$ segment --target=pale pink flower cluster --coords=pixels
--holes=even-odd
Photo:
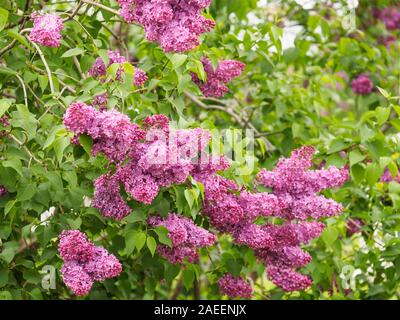
[[[146,37],[149,41],[158,42],[165,52],[185,52],[193,49],[200,44],[199,37],[202,33],[209,32],[214,26],[214,22],[202,16],[201,12],[210,5],[212,0],[188,0],[184,1],[178,0],[117,0],[121,6],[120,15],[129,23],[136,23],[141,25],[145,28]]]
[[[251,285],[245,281],[242,277],[235,277],[230,274],[226,274],[218,280],[218,286],[221,294],[226,295],[231,299],[238,298],[251,298],[253,293],[253,289]]]
[[[229,90],[226,85],[230,82],[235,78],[241,75],[247,65],[239,61],[231,60],[227,60],[219,61],[218,65],[214,71],[211,61],[207,57],[202,57],[201,61],[203,65],[205,71],[207,75],[206,81],[200,80],[196,74],[192,72],[192,79],[198,86],[202,92],[206,97],[215,97],[219,98],[224,96]]]
[[[124,186],[125,191],[135,200],[149,205],[157,195],[161,187],[183,183],[195,168],[194,161],[207,144],[210,138],[210,133],[199,128],[195,129],[171,130],[168,118],[163,115],[155,115],[144,119],[142,128],[135,124],[131,123],[129,117],[114,110],[97,111],[94,107],[78,102],[70,105],[64,116],[64,125],[78,137],[83,133],[93,138],[92,155],[102,153],[112,162],[116,164],[116,169],[114,173],[108,173],[98,178],[95,182],[95,188],[93,206],[99,209],[104,216],[120,219],[128,215],[131,210],[120,194],[120,185]]]
[[[54,47],[59,47],[61,42],[61,32],[64,28],[63,21],[58,15],[54,14],[39,14],[35,12],[31,16],[33,20],[33,27],[29,36],[30,40],[43,46]]]
[[[89,70],[89,75],[93,77],[98,78],[103,82],[106,80],[107,70],[112,64],[122,64],[128,61],[122,56],[118,50],[109,50],[108,53],[109,62],[106,66],[102,58],[98,57],[95,62]],[[142,86],[146,82],[148,78],[146,72],[139,68],[135,67],[134,70],[134,86]],[[116,73],[116,80],[122,80],[122,77],[124,70],[123,66],[120,66]]]
[[[215,235],[204,229],[196,225],[192,220],[174,213],[170,213],[165,219],[158,216],[153,216],[148,219],[148,224],[153,227],[164,226],[168,231],[168,237],[171,239],[172,247],[164,245],[157,245],[157,252],[167,260],[174,264],[183,262],[185,258],[191,263],[197,262],[198,258],[198,248],[208,247],[214,244],[216,239]]]
[[[266,264],[269,278],[277,285],[287,291],[302,290],[308,287],[312,280],[294,270],[310,262],[311,256],[302,250],[300,246],[319,236],[324,228],[324,223],[308,220],[337,215],[343,210],[341,205],[332,200],[316,194],[325,189],[341,186],[348,178],[347,169],[338,169],[334,167],[318,170],[308,170],[312,165],[311,159],[314,152],[313,147],[304,147],[294,151],[289,159],[281,159],[274,170],[270,171],[262,170],[258,176],[257,182],[273,189],[273,193],[263,192],[253,193],[238,187],[235,182],[214,173],[218,170],[225,170],[229,165],[222,160],[219,165],[210,165],[207,170],[204,166],[193,172],[193,177],[204,184],[205,196],[205,203],[201,213],[210,217],[211,224],[221,232],[231,233],[236,244],[245,245],[255,250],[256,255]],[[268,223],[260,225],[254,222],[259,216],[270,217],[277,217],[283,220],[283,224],[279,225]]]
[[[101,281],[118,276],[122,271],[122,267],[117,258],[102,247],[98,247],[88,240],[86,235],[77,230],[68,230],[61,233],[59,237],[59,243],[58,250],[60,255],[64,262],[61,271],[64,282],[76,295],[83,296],[89,293],[93,285],[94,281]]]

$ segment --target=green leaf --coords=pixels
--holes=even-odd
[[[361,154],[359,150],[354,150],[349,153],[349,158],[350,166],[354,166],[353,165],[358,163],[364,160],[366,157],[365,155]]]
[[[93,143],[92,138],[88,136],[83,134],[79,136],[79,141],[83,148],[86,152],[86,153],[90,155]]]
[[[11,248],[5,248],[0,254],[0,258],[8,264],[12,261],[15,255],[15,250]]]
[[[0,31],[3,30],[7,22],[9,13],[8,12],[8,11],[2,8],[0,8]]]
[[[78,229],[80,228],[82,223],[82,219],[79,217],[75,218],[77,219],[67,219],[67,221],[69,225],[72,229]]]
[[[2,117],[6,111],[10,108],[11,104],[11,100],[5,99],[1,99],[0,102],[0,117]]]
[[[195,200],[195,194],[193,190],[191,189],[186,189],[184,192],[185,197],[188,203],[190,208],[192,208]]]
[[[144,232],[140,231],[135,233],[133,239],[136,247],[139,252],[141,251],[141,250],[144,246],[146,242],[146,234]]]
[[[148,248],[152,255],[153,257],[156,249],[157,244],[155,239],[153,237],[149,236],[148,235],[146,242]]]
[[[8,160],[2,161],[1,163],[3,167],[8,167],[14,169],[21,177],[23,176],[22,169],[22,164],[20,159],[16,158],[11,158]]]
[[[146,220],[146,218],[145,214],[141,211],[135,211],[133,212],[123,219],[123,221],[125,221],[129,223],[142,222]]]
[[[184,63],[187,59],[188,58],[187,55],[183,54],[179,54],[175,53],[177,54],[173,54],[170,58],[171,63],[173,67],[173,69],[177,69],[178,68],[182,65],[184,64]]]
[[[7,35],[11,37],[21,43],[26,47],[31,50],[32,50],[32,48],[28,40],[23,36],[19,33],[12,29],[8,29],[10,30],[7,30]]]
[[[77,47],[70,49],[65,52],[61,57],[64,58],[75,56],[82,54],[86,51],[85,50],[81,48]]]
[[[0,300],[13,300],[13,298],[10,292],[8,291],[0,291]]]
[[[159,242],[166,245],[170,247],[172,247],[172,242],[168,235],[169,233],[168,228],[167,230],[164,226],[160,226],[156,228],[153,230],[157,233],[159,241]]]
[[[186,289],[190,289],[193,285],[194,280],[195,278],[195,274],[193,270],[189,268],[188,268],[183,271],[183,282]]]
[[[25,184],[21,186],[18,190],[17,196],[17,200],[21,202],[29,200],[35,195],[37,188],[36,190],[36,185],[35,183],[31,183],[29,184]]]

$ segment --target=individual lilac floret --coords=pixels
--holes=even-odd
[[[59,237],[60,242],[58,248],[61,257],[64,261],[61,271],[64,282],[76,295],[83,296],[89,293],[93,285],[94,281],[102,281],[108,278],[112,278],[118,276],[122,271],[122,267],[119,261],[114,255],[110,254],[102,247],[97,247],[87,239],[86,235],[77,230],[68,230],[61,233]]]
[[[366,95],[370,94],[373,90],[373,84],[369,77],[365,74],[361,74],[356,78],[352,81],[352,89],[355,94],[360,95]]]
[[[157,245],[157,252],[166,259],[172,263],[182,263],[185,258],[192,263],[197,261],[198,257],[197,249],[203,247],[208,247],[214,244],[216,238],[213,234],[202,228],[195,225],[193,221],[187,218],[171,212],[165,219],[158,216],[153,216],[148,219],[148,224],[153,227],[164,226],[168,231],[168,236],[171,240],[172,244],[171,248],[164,245]]]
[[[221,295],[227,295],[230,299],[239,298],[251,298],[253,293],[253,289],[251,285],[245,281],[242,277],[235,277],[230,274],[226,274],[218,280],[218,285]]]
[[[107,106],[109,97],[107,92],[104,93],[96,96],[95,96],[91,104],[92,106],[97,107],[100,111],[104,111],[107,110]]]
[[[105,64],[102,58],[98,57],[93,65],[89,70],[89,75],[96,78],[100,78],[103,82],[107,72],[108,71],[106,71],[108,67],[115,63],[120,64],[127,62],[126,61],[125,57],[121,55],[119,51],[118,50],[112,51],[114,50],[109,50],[108,52],[108,56],[109,60],[107,66]],[[122,66],[117,70],[116,76],[116,80],[120,80],[121,78],[124,70]]]
[[[172,0],[154,0],[150,1],[138,0],[117,0],[121,7],[120,14],[128,23],[137,23],[143,26],[148,40],[154,42],[158,42],[165,52],[183,52],[194,49],[200,44],[199,37],[202,33],[209,32],[214,26],[214,22],[202,16],[201,12],[210,5],[211,0],[192,0],[188,1]]]
[[[145,71],[139,68],[135,68],[134,71],[134,85],[138,87],[140,87],[144,85],[144,84],[148,79],[148,77]]]
[[[199,79],[195,73],[192,73],[192,78],[194,82],[198,85],[200,89],[206,97],[223,97],[229,90],[226,85],[230,82],[235,78],[241,75],[245,68],[245,64],[239,61],[232,60],[228,60],[220,61],[216,69],[214,70],[210,60],[206,57],[202,57],[201,61],[202,61],[207,77],[205,82]]]
[[[8,191],[7,190],[5,186],[1,185],[0,186],[0,198],[6,195]]]
[[[43,46],[54,47],[59,47],[61,42],[61,32],[64,28],[62,19],[58,15],[54,14],[45,14],[41,15],[35,12],[31,16],[33,20],[33,27],[29,36],[30,40]]]

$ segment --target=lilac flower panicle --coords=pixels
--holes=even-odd
[[[393,30],[400,29],[400,11],[398,8],[394,7],[387,7],[381,10],[377,10],[376,9],[375,16],[383,22],[388,30]]]
[[[92,66],[88,71],[89,75],[95,78],[100,78],[102,82],[103,80],[104,82],[104,78],[107,74],[107,68],[114,64],[114,63],[121,64],[126,62],[126,60],[124,56],[122,56],[118,50],[109,50],[108,52],[108,56],[109,60],[107,65],[106,67],[105,63],[101,57],[98,57],[95,61],[95,62]],[[116,79],[119,80],[123,77],[122,76],[124,70],[122,66],[117,70],[116,77]]]
[[[58,249],[61,257],[64,261],[61,271],[65,285],[72,290],[75,295],[83,296],[89,293],[93,285],[94,281],[102,281],[108,278],[112,278],[118,276],[122,271],[122,267],[119,261],[114,255],[110,254],[103,247],[97,247],[91,242],[87,238],[84,234],[77,230],[68,230],[61,233],[59,237],[59,244]]]
[[[39,14],[35,12],[31,16],[33,20],[33,27],[29,36],[30,40],[43,46],[52,47],[59,47],[61,42],[61,32],[64,28],[63,21],[58,15],[54,14]]]
[[[373,90],[374,87],[372,82],[368,76],[364,74],[361,74],[353,80],[351,85],[354,93],[360,95],[366,95],[370,94]]]
[[[204,69],[207,75],[207,80],[205,81],[200,80],[196,74],[192,72],[192,80],[198,85],[200,89],[206,97],[215,97],[219,98],[224,96],[229,90],[226,85],[230,82],[235,78],[241,75],[244,70],[246,65],[240,61],[230,60],[219,61],[217,68],[214,70],[212,66],[211,60],[205,57],[202,57],[201,62],[203,63]]]
[[[235,277],[230,274],[226,274],[218,280],[218,286],[221,294],[226,295],[231,299],[236,298],[251,298],[253,293],[253,289],[251,285],[245,281],[242,277]]]
[[[170,0],[154,0],[150,1],[136,0],[117,0],[121,8],[120,13],[126,22],[139,24],[143,26],[148,40],[154,42],[158,42],[165,52],[185,52],[193,49],[200,44],[199,37],[202,33],[209,32],[214,26],[214,22],[201,15],[201,12],[210,5],[211,0],[192,0],[188,1]]]
[[[203,247],[208,247],[214,244],[216,238],[213,234],[202,228],[194,224],[193,221],[188,218],[178,215],[174,213],[170,213],[165,219],[157,216],[153,216],[148,219],[148,224],[152,227],[164,226],[168,231],[168,236],[171,240],[172,244],[171,248],[164,245],[157,245],[157,251],[158,253],[173,264],[182,263],[185,258],[192,263],[197,261],[198,257],[197,249]]]
[[[148,77],[145,71],[139,68],[135,68],[134,71],[134,85],[138,87],[140,87],[144,85],[144,84],[148,79]]]

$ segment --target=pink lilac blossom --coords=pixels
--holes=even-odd
[[[93,107],[97,107],[100,111],[104,111],[107,110],[108,99],[109,97],[107,92],[96,96],[95,96],[91,104]]]
[[[0,125],[2,125],[4,127],[8,127],[10,125],[8,116],[6,115],[2,115],[4,116],[0,117]],[[1,129],[0,130],[0,138],[6,135],[6,132],[2,132],[4,131]]]
[[[395,44],[396,38],[396,37],[392,35],[385,35],[387,36],[382,36],[378,38],[378,43],[383,45],[387,48],[389,49],[394,42]]]
[[[241,277],[235,277],[230,274],[226,274],[218,280],[218,285],[221,295],[227,295],[230,299],[239,298],[251,298],[252,294],[253,294],[253,290],[252,286]]]
[[[215,97],[219,98],[224,96],[229,90],[226,85],[230,82],[235,78],[241,75],[247,65],[239,61],[231,60],[227,60],[219,61],[217,68],[214,71],[211,61],[207,57],[202,57],[201,61],[204,67],[207,77],[206,81],[200,80],[196,74],[192,72],[192,79],[198,86],[202,92],[206,97]]]
[[[388,183],[392,181],[394,181],[400,183],[400,173],[398,173],[394,178],[392,175],[389,169],[387,168],[385,168],[384,172],[380,178],[380,182]]]
[[[59,244],[58,248],[60,255],[64,262],[61,271],[64,282],[76,295],[83,296],[89,293],[93,285],[94,281],[103,281],[108,278],[112,278],[118,276],[122,271],[122,267],[117,258],[102,247],[97,247],[87,239],[86,235],[77,230],[64,230],[59,237]]]
[[[353,92],[358,95],[366,95],[370,94],[373,90],[373,84],[369,77],[365,74],[361,74],[353,80],[351,85],[352,87]]]
[[[379,9],[375,11],[375,16],[383,22],[388,30],[391,30],[400,29],[400,10],[395,7],[388,7],[381,10],[379,10]]]
[[[29,36],[30,40],[43,46],[54,47],[59,47],[61,42],[61,32],[64,28],[62,19],[58,15],[54,14],[39,14],[35,12],[31,16],[33,20],[33,27]]]
[[[96,78],[100,78],[101,82],[102,81],[106,80],[104,79],[107,73],[106,71],[108,67],[115,63],[117,64],[121,64],[126,62],[125,56],[121,56],[120,52],[117,50],[109,50],[108,52],[108,56],[109,60],[107,66],[105,64],[102,58],[98,57],[93,65],[89,70],[89,75]],[[121,80],[122,75],[124,70],[122,66],[117,70],[116,77],[117,80]]]
[[[163,115],[150,116],[144,119],[142,128],[135,124],[131,123],[129,117],[115,110],[98,111],[93,107],[80,102],[75,102],[69,107],[64,116],[64,125],[74,133],[74,139],[78,139],[81,134],[89,135],[92,139],[93,143],[91,151],[92,155],[104,154],[110,162],[116,164],[116,169],[114,173],[110,172],[98,178],[95,183],[94,206],[105,216],[120,220],[130,212],[129,207],[120,194],[120,186],[123,185],[127,194],[135,200],[149,205],[158,194],[161,187],[167,187],[173,184],[183,183],[195,168],[194,163],[196,158],[207,144],[210,138],[210,134],[202,129],[171,130],[168,118]]]
[[[165,52],[185,52],[193,49],[200,44],[199,37],[203,33],[211,31],[214,26],[214,22],[202,16],[201,12],[210,5],[211,0],[192,0],[188,1],[172,0],[153,0],[149,1],[139,0],[117,0],[121,7],[120,14],[128,23],[137,23],[143,26],[148,40],[154,42],[158,42]]]
[[[144,85],[144,84],[148,79],[148,77],[145,71],[139,68],[134,68],[134,85],[140,87]]]
[[[272,193],[262,192],[251,192],[239,187],[236,183],[217,174],[217,170],[223,170],[228,167],[227,162],[222,166],[205,166],[195,169],[192,174],[195,179],[204,185],[205,202],[201,213],[208,216],[213,227],[222,232],[231,234],[235,243],[240,245],[244,245],[255,250],[256,255],[266,264],[269,278],[277,285],[286,290],[303,290],[311,284],[311,280],[306,276],[302,275],[294,270],[308,264],[311,258],[309,254],[301,250],[300,246],[319,236],[326,225],[315,220],[339,214],[343,209],[342,205],[315,193],[342,185],[348,178],[348,172],[346,168],[339,169],[332,167],[325,169],[310,170],[313,164],[311,159],[315,149],[311,147],[304,147],[294,151],[289,159],[280,159],[275,169],[271,171],[262,170],[255,181],[273,189]],[[259,225],[254,222],[259,217],[278,217],[284,220],[282,225],[276,225],[269,222]],[[316,221],[307,221],[311,219]]]
[[[148,224],[153,227],[164,226],[168,231],[168,236],[171,240],[172,244],[171,248],[164,245],[157,245],[157,252],[167,260],[174,264],[183,262],[185,258],[192,263],[198,261],[198,256],[197,249],[203,247],[208,247],[214,244],[216,238],[213,234],[202,228],[195,225],[193,221],[185,217],[170,212],[167,217],[164,219],[158,216],[153,216],[148,219]]]

